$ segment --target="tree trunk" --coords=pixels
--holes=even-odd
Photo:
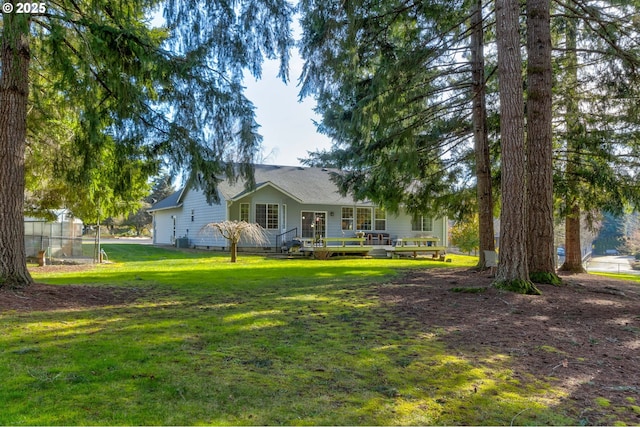
[[[565,242],[565,261],[559,270],[573,273],[582,273],[586,272],[582,265],[582,260],[580,232],[581,225],[580,214],[580,208],[576,201],[573,201],[570,212],[565,218],[566,223],[565,227],[566,231]]]
[[[24,239],[24,210],[26,126],[27,106],[29,84],[28,73],[30,54],[28,41],[29,27],[28,14],[17,14],[3,14],[2,43],[0,55],[1,65],[0,88],[0,265],[0,287],[22,287],[32,283],[32,279],[26,267],[26,255]]]
[[[236,263],[237,261],[237,248],[238,242],[235,240],[231,239],[230,241],[231,263]]]
[[[486,265],[484,251],[495,251],[493,219],[493,206],[491,172],[491,165],[487,129],[486,104],[485,96],[484,55],[483,49],[484,45],[482,7],[482,0],[474,0],[471,20],[471,39],[472,85],[473,106],[472,115],[474,135],[477,189],[479,228],[479,259],[478,268],[485,269]]]
[[[578,67],[577,50],[577,25],[576,18],[570,11],[566,20],[566,50],[567,59],[565,67],[566,71],[566,79],[570,94],[566,94],[567,102],[565,117],[565,123],[567,131],[566,144],[567,155],[565,173],[569,194],[566,201],[567,214],[565,220],[566,225],[565,244],[565,261],[559,270],[575,273],[585,272],[581,261],[582,257],[580,243],[581,239],[580,224],[580,207],[578,203],[579,189],[579,183],[575,176],[575,169],[579,161],[579,149],[577,141],[581,138],[583,132],[579,117],[579,108],[576,92],[578,85],[578,78],[577,71]]]
[[[521,293],[540,294],[529,279],[526,240],[526,175],[524,129],[524,101],[522,83],[522,62],[520,50],[519,19],[519,0],[496,0],[496,9],[500,110],[501,149],[502,156],[501,165],[501,189],[502,197],[500,251],[497,275],[495,285],[501,288]]]
[[[550,5],[548,0],[526,0],[527,28],[527,50],[528,54],[527,71],[527,181],[528,225],[527,242],[528,264],[530,277],[534,282],[543,283],[560,284],[561,282],[555,272],[554,258],[552,142],[552,78],[550,16]]]

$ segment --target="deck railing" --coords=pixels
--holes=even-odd
[[[285,243],[293,239],[293,238],[298,237],[298,228],[296,227],[281,234],[276,236],[276,251],[281,251],[284,243]]]

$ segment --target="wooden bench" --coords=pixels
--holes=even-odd
[[[365,238],[351,237],[327,237],[316,240],[312,239],[303,239],[303,246],[301,250],[306,252],[321,251],[328,251],[335,253],[346,255],[347,254],[359,254],[366,255],[374,248],[371,246],[365,245]]]
[[[398,239],[394,247],[386,250],[388,254],[392,254],[392,257],[397,258],[402,253],[412,253],[414,257],[417,257],[418,253],[432,253],[434,258],[440,258],[440,252],[445,252],[447,247],[435,245],[439,242],[439,239],[435,237],[414,237],[412,238],[404,238]]]

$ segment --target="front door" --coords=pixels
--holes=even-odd
[[[318,239],[326,236],[326,212],[302,211],[302,238],[309,238]]]

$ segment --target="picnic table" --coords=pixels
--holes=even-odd
[[[417,257],[418,253],[433,253],[433,257],[437,259],[440,255],[440,252],[443,252],[447,249],[443,246],[438,246],[439,238],[429,236],[427,237],[415,237],[401,238],[397,239],[395,246],[387,250],[388,255],[389,253],[394,257],[398,257],[400,253],[412,253],[414,257]]]

